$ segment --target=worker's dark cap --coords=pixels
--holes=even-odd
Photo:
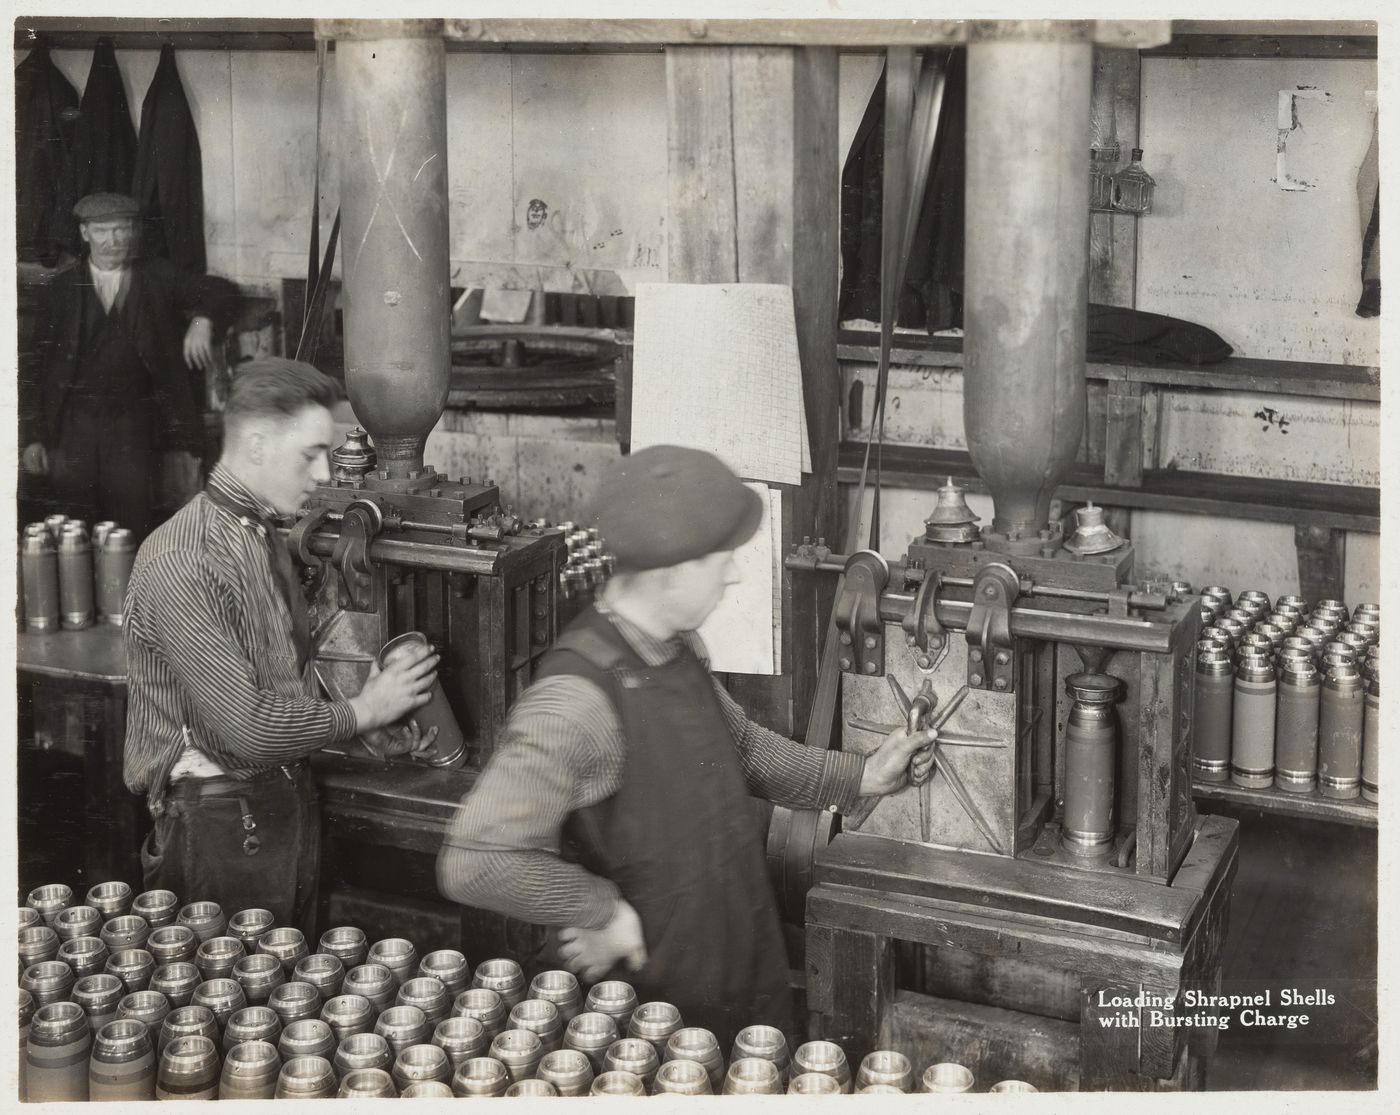
[[[592,519],[597,525],[607,550],[613,554],[619,571],[635,571],[672,566],[740,546],[754,535],[762,519],[763,500],[743,483],[719,458],[705,451],[669,445],[660,445],[642,449],[611,464],[603,475],[592,505]]]
[[[80,222],[95,220],[113,220],[123,218],[134,218],[139,212],[139,207],[136,201],[128,195],[109,192],[99,192],[84,196],[73,206],[73,213]]]

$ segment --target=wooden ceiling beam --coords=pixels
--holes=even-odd
[[[969,37],[1029,26],[1019,21],[831,19],[635,20],[573,19],[457,19],[412,22],[419,33],[442,34],[449,52],[525,53],[653,53],[675,45],[824,45],[855,53],[876,52],[890,45],[928,45],[966,43]],[[1100,45],[1142,50],[1148,56],[1219,58],[1377,58],[1377,25],[1363,21],[1184,21],[1036,21],[1029,25],[1044,33],[1091,38]],[[376,21],[295,19],[107,18],[21,16],[15,23],[14,48],[27,50],[41,41],[52,49],[92,49],[98,37],[111,37],[119,50],[158,49],[168,43],[181,50],[311,51],[317,38],[357,37]]]

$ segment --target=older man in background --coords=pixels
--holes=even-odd
[[[206,438],[195,375],[210,367],[216,343],[234,316],[239,291],[225,279],[184,273],[163,259],[139,259],[136,202],[125,194],[99,193],[83,197],[74,208],[87,257],[52,280],[40,299],[37,355],[27,362],[21,384],[21,464],[27,472],[48,476],[57,510],[88,521],[111,519],[144,536],[155,523],[156,479],[162,452],[176,452],[191,480],[196,477]]]

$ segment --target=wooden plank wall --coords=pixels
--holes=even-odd
[[[833,48],[682,47],[666,50],[669,184],[667,250],[669,281],[783,283],[793,288],[813,471],[800,488],[786,490],[781,528],[784,550],[812,532],[834,538],[837,518],[836,457],[839,427],[835,349],[839,215],[839,173],[837,145],[838,57]],[[752,716],[780,732],[802,732],[815,683],[817,646],[826,620],[830,587],[815,578],[786,578],[783,593],[782,675],[734,677],[731,690]]]

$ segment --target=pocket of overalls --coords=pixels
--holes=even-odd
[[[139,855],[143,877],[149,881],[160,869],[165,861],[170,831],[181,808],[178,803],[166,801],[164,810],[159,817],[154,819],[152,829],[146,836],[139,850]]]

